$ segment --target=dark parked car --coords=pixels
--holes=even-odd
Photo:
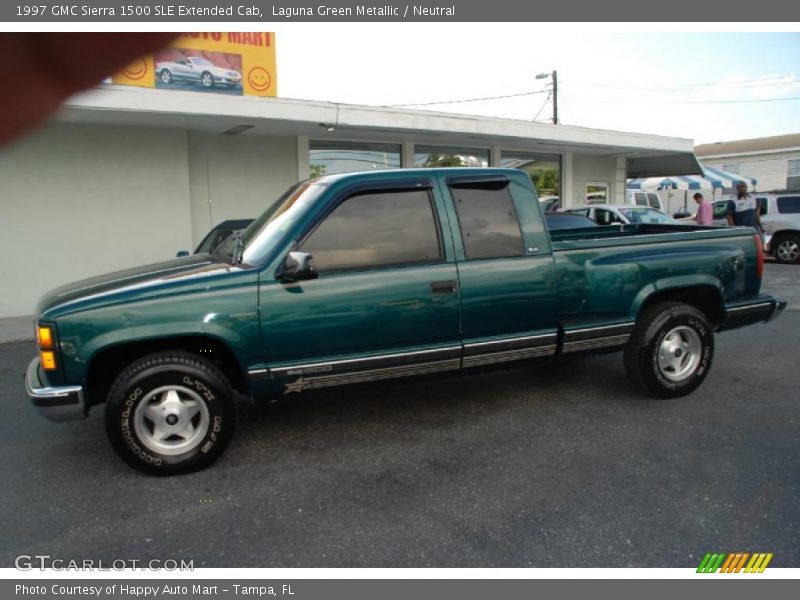
[[[592,227],[599,227],[599,225],[590,219],[581,215],[563,212],[545,212],[544,214],[547,227],[550,231],[569,229],[574,229]]]
[[[195,250],[194,254],[207,253],[211,253],[215,250],[233,234],[239,231],[245,230],[253,221],[253,219],[241,219],[239,220],[230,220],[222,222],[213,228],[204,238]],[[180,257],[189,255],[188,251],[180,251],[177,256]]]

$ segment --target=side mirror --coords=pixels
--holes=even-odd
[[[284,282],[290,282],[315,279],[318,278],[318,274],[313,264],[313,256],[308,253],[293,251],[287,255],[281,268],[277,274],[277,278]]]
[[[188,251],[184,250],[177,252],[176,257],[178,258],[190,256],[190,254]]]

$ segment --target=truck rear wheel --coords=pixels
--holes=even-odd
[[[106,418],[106,431],[112,446],[119,456],[131,466],[149,474],[164,475],[187,473],[205,468],[220,456],[231,440],[235,429],[236,413],[234,395],[226,378],[214,365],[193,354],[178,352],[152,354],[138,360],[123,370],[112,386],[107,397]]]
[[[641,316],[624,353],[626,371],[630,379],[644,390],[659,398],[675,398],[687,395],[701,385],[708,373],[713,360],[714,342],[712,330],[705,315],[695,307],[679,302],[662,302],[649,307]]]

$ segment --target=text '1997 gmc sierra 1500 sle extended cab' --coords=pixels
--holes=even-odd
[[[232,236],[213,254],[202,254],[91,279],[51,291],[37,305],[36,325],[39,352],[24,375],[28,397],[53,421],[85,416],[93,405],[106,403],[106,431],[116,452],[132,466],[153,474],[183,473],[203,468],[219,457],[233,436],[237,398],[288,399],[308,390],[415,376],[463,372],[587,353],[623,351],[625,368],[632,381],[652,396],[670,398],[689,394],[705,380],[713,360],[714,332],[767,321],[777,316],[787,303],[760,292],[763,263],[762,243],[753,229],[642,224],[548,231],[528,174],[514,169],[408,169],[326,176],[297,184],[276,201],[245,232]]]

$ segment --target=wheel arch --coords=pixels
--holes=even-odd
[[[780,241],[784,237],[800,237],[800,230],[792,229],[781,229],[774,232],[771,239],[770,245],[771,250],[774,250],[774,246],[776,241]]]
[[[681,302],[697,308],[704,314],[713,328],[717,328],[722,322],[724,318],[724,303],[722,291],[718,281],[711,278],[694,282],[676,282],[671,285],[649,286],[642,290],[634,301],[631,311],[631,316],[636,320],[653,304],[661,302]]]
[[[104,402],[109,389],[123,368],[139,358],[155,352],[174,351],[182,351],[195,355],[216,365],[228,379],[234,390],[245,395],[252,394],[244,369],[232,349],[223,341],[217,338],[205,335],[186,335],[128,341],[102,348],[95,353],[88,362],[86,381],[89,406]]]

